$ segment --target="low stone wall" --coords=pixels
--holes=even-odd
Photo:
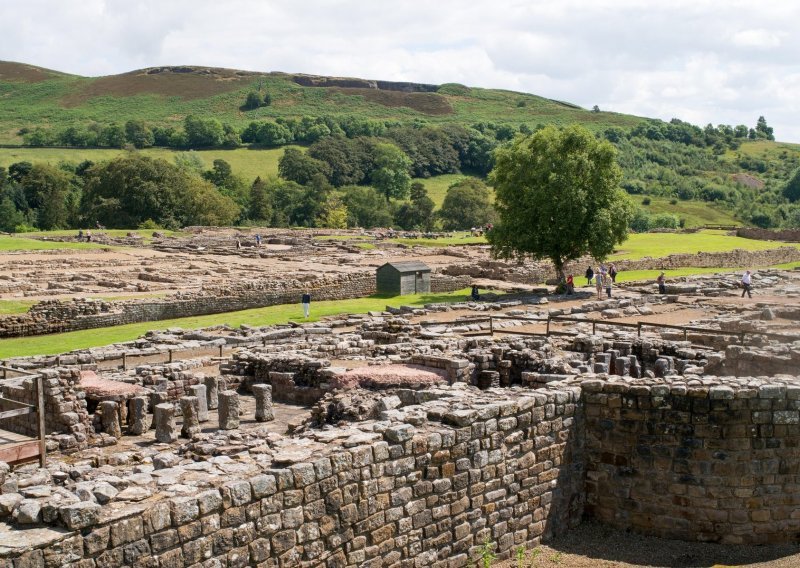
[[[606,382],[598,380],[582,382],[586,430],[587,484],[586,513],[614,527],[662,537],[739,544],[755,544],[794,541],[800,528],[800,495],[795,488],[800,465],[800,450],[795,443],[800,432],[800,382],[737,380],[680,380],[669,382]]]
[[[511,401],[486,398],[479,407],[437,404],[441,417],[418,427],[393,423],[369,441],[354,445],[329,447],[307,460],[262,470],[260,475],[231,480],[195,494],[115,508],[84,501],[62,506],[58,519],[67,530],[52,541],[12,553],[0,551],[0,564],[4,554],[14,556],[14,566],[108,566],[137,565],[179,567],[196,565],[346,567],[413,566],[464,567],[477,558],[479,546],[488,540],[495,543],[498,556],[508,558],[516,545],[537,546],[541,539],[560,535],[579,522],[583,511],[583,467],[580,422],[575,416],[580,394],[577,388],[526,394]]]
[[[774,230],[749,227],[751,228],[738,228],[736,232],[737,236],[745,238],[761,240],[783,241],[788,242],[800,242],[800,229],[794,229]]]
[[[695,254],[676,254],[658,258],[645,257],[641,259],[616,261],[617,271],[642,270],[664,270],[686,267],[709,268],[728,267],[732,268],[763,267],[800,260],[800,249],[786,246],[773,249],[758,251],[748,251],[740,249],[726,252],[699,252]],[[453,265],[444,269],[444,273],[450,275],[465,275],[475,278],[490,278],[526,284],[535,284],[550,281],[556,278],[555,270],[550,262],[532,262],[520,265],[495,261],[483,261],[473,265]],[[597,261],[587,257],[565,265],[565,272],[575,275],[577,282],[581,282],[588,266],[597,267]]]
[[[311,283],[304,285],[295,281],[290,288],[277,287],[275,283],[266,283],[262,286],[250,284],[218,289],[194,295],[179,294],[171,297],[151,300],[114,302],[81,299],[69,301],[48,300],[33,306],[28,313],[0,317],[0,338],[36,335],[80,330],[243,310],[275,305],[298,303],[303,292],[307,290],[312,294],[312,301],[335,300],[364,297],[376,293],[375,276],[371,272],[331,277],[323,285]],[[471,279],[467,277],[454,277],[434,274],[431,279],[431,291],[437,293],[453,291],[467,287]]]
[[[57,445],[49,449],[59,449],[67,454],[88,447],[88,436],[94,432],[88,412],[84,393],[80,388],[80,370],[75,368],[61,368],[38,371],[43,375],[43,386],[45,405],[45,418],[46,434],[51,435],[52,443]],[[34,378],[22,377],[18,379],[10,379],[0,384],[0,394],[5,398],[32,405],[36,403]],[[3,420],[2,425],[3,429],[29,436],[38,436],[38,428],[34,415],[29,415]],[[9,406],[0,410],[9,410],[14,407]]]

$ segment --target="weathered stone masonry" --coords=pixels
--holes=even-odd
[[[669,383],[583,381],[582,386],[586,421],[587,513],[613,526],[659,536],[686,540],[717,541],[730,544],[794,541],[800,528],[800,493],[797,489],[800,478],[800,383],[780,381],[734,380],[677,381]]]
[[[61,508],[61,521],[69,531],[56,543],[18,555],[13,566],[190,566],[216,559],[226,566],[272,566],[291,567],[465,566],[475,555],[475,547],[487,540],[498,543],[499,550],[507,553],[514,545],[539,543],[539,537],[560,534],[581,519],[583,500],[583,459],[576,412],[579,388],[528,394],[507,401],[496,395],[477,408],[459,409],[439,401],[427,402],[431,422],[418,428],[408,424],[384,425],[383,433],[371,436],[375,441],[320,453],[311,461],[267,469],[257,476],[233,481],[197,494],[115,510],[84,502]],[[0,566],[11,566],[10,561],[0,560]]]

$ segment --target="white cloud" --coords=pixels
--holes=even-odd
[[[746,47],[750,47],[766,49],[776,48],[780,46],[781,42],[779,35],[764,29],[750,29],[737,32],[733,35],[733,43],[739,46]]]
[[[634,0],[498,0],[488,3],[453,0],[390,2],[386,0],[226,0],[5,0],[0,3],[0,57],[90,76],[123,72],[143,67],[170,64],[190,64],[439,83],[448,82],[519,90],[610,110],[667,119],[677,117],[703,125],[710,122],[753,125],[762,113],[781,139],[800,142],[800,128],[795,121],[800,97],[800,40],[793,30],[800,17],[800,3],[789,0],[756,3],[749,0],[672,0],[668,3]]]

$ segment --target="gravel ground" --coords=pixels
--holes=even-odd
[[[526,551],[525,559],[520,565],[516,559],[492,563],[492,568],[585,568],[639,568],[643,567],[676,568],[726,567],[743,566],[758,568],[800,568],[800,545],[795,544],[760,546],[726,546],[714,544],[694,543],[648,537],[613,529],[592,521],[585,521],[566,535],[536,549]],[[484,568],[479,562],[476,568]]]

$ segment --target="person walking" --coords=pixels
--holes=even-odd
[[[309,318],[310,312],[311,296],[307,291],[302,294],[301,303],[303,308],[304,316],[305,318]]]
[[[591,266],[589,266],[586,271],[585,274],[586,279],[587,277],[587,286],[591,286],[592,282],[592,280],[594,277],[594,272]]]
[[[746,292],[749,298],[752,298],[751,292],[752,278],[751,271],[747,270],[744,274],[742,278],[741,282],[743,289],[741,297],[744,298]]]
[[[256,246],[259,247],[261,246],[261,236],[260,234],[256,234],[255,237]]]
[[[609,267],[609,272],[608,272],[611,278],[612,283],[615,283],[616,276],[617,274],[617,270],[614,264],[612,262]]]
[[[665,273],[661,272],[657,279],[659,294],[664,295],[666,294],[665,277]]]
[[[597,294],[598,299],[602,299],[603,277],[604,273],[598,268],[597,272],[595,276],[595,282]]]
[[[612,289],[614,281],[609,272],[604,275],[604,285],[606,290],[607,296],[610,299],[612,296]]]

